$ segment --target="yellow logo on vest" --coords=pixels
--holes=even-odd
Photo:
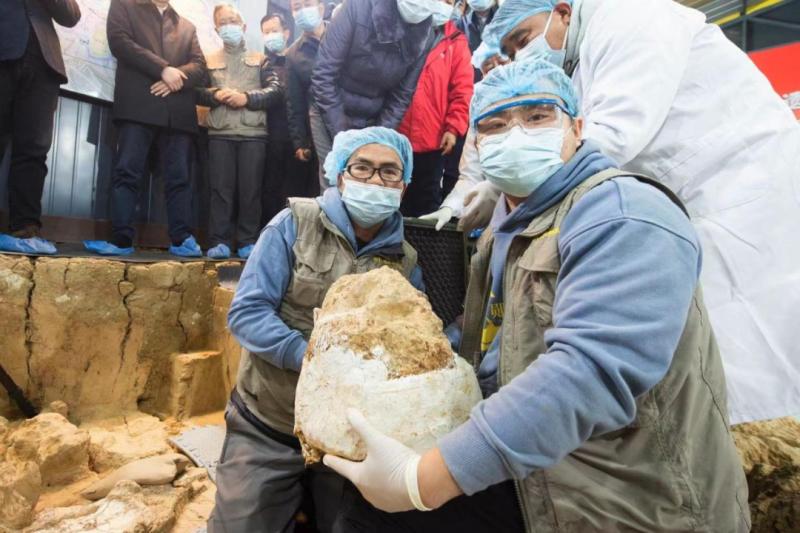
[[[481,336],[481,351],[486,353],[493,342],[499,330],[502,323],[504,312],[504,302],[495,303],[491,303],[496,297],[493,291],[490,294],[490,303]]]

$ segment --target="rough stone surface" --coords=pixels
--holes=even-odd
[[[141,413],[130,413],[119,417],[90,421],[79,426],[89,433],[90,440],[89,449],[91,469],[101,474],[138,459],[172,452],[167,443],[168,434],[163,423],[155,417]]]
[[[33,282],[33,263],[27,258],[18,256],[0,255],[0,326],[0,362],[11,377],[23,391],[29,392],[31,387],[28,367],[30,356],[29,334],[27,330],[29,303]],[[19,416],[17,408],[9,398],[4,388],[0,386],[0,414],[12,418]]]
[[[224,387],[227,393],[232,390],[236,383],[241,351],[241,346],[229,330],[227,321],[228,313],[234,294],[232,289],[221,287],[214,288],[213,305],[212,338],[216,345],[212,347],[220,353],[223,375]]]
[[[792,418],[784,418],[769,421],[737,425],[733,427],[733,434],[743,462],[748,482],[750,507],[754,533],[795,533],[800,531],[800,422]]]
[[[190,463],[189,459],[181,454],[172,453],[138,460],[120,467],[96,482],[82,492],[82,496],[93,501],[105,497],[119,481],[126,480],[134,481],[140,485],[160,485],[171,483],[179,473],[183,472]]]
[[[216,349],[217,340],[212,337],[217,275],[213,263],[193,262],[188,263],[166,262],[151,264],[133,264],[97,258],[27,258],[0,254],[0,353],[3,366],[35,405],[44,406],[57,399],[65,402],[71,418],[78,421],[140,410],[164,416],[169,416],[169,391],[174,354]],[[0,388],[0,415],[15,419],[21,415]]]
[[[23,422],[9,437],[7,461],[20,463],[31,461],[39,466],[42,482],[46,486],[69,483],[89,473],[88,462],[89,434],[73,425],[62,416],[56,413],[45,413]]]
[[[120,481],[107,497],[90,505],[48,509],[38,515],[33,524],[24,531],[28,533],[65,533],[91,531],[103,531],[118,533],[165,533],[171,530],[177,516],[190,498],[190,490],[182,488],[175,488],[169,485],[149,488],[143,488],[132,481]]]
[[[467,419],[471,408],[481,397],[477,380],[469,364],[453,354],[443,333],[441,322],[432,311],[427,299],[396,271],[384,267],[367,273],[342,277],[332,285],[316,318],[298,385],[295,406],[295,432],[301,441],[307,463],[319,461],[322,453],[331,453],[356,460],[364,459],[366,453],[363,442],[351,428],[346,416],[347,408],[356,407],[376,428],[421,452],[435,444],[436,439]]]
[[[182,419],[215,411],[226,402],[227,394],[223,376],[222,355],[216,351],[208,351],[174,354],[171,375],[171,381],[168,391],[170,401],[166,407],[169,414],[177,418]]]
[[[33,511],[41,491],[41,480],[39,468],[36,463],[28,461],[22,462],[2,461],[0,465],[0,531],[4,527],[14,529],[19,529],[28,525],[33,518]]]

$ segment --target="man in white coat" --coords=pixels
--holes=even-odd
[[[712,324],[717,335],[727,375],[731,423],[800,414],[800,330],[797,326],[800,288],[800,127],[789,109],[746,55],[726,38],[718,26],[706,23],[704,14],[669,0],[506,0],[484,33],[484,39],[513,59],[541,56],[564,68],[577,87],[586,124],[584,134],[626,170],[652,175],[676,192],[687,207],[704,246],[702,282]],[[480,194],[474,200],[491,199],[492,194]]]

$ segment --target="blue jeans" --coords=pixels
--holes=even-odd
[[[148,174],[149,153],[152,145],[156,142],[167,205],[169,238],[173,244],[179,245],[192,233],[189,224],[191,208],[190,163],[194,138],[188,133],[168,130],[164,128],[125,121],[117,123],[118,131],[117,155],[111,190],[112,243],[121,247],[129,247],[133,245],[134,232],[133,221],[141,182]]]

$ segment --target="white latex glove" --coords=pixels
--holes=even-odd
[[[424,215],[420,216],[419,219],[424,220],[436,220],[435,228],[437,232],[452,218],[453,214],[453,210],[449,207],[442,207],[439,209],[431,213]]]
[[[348,479],[356,486],[367,501],[377,508],[387,512],[401,512],[415,509],[422,510],[430,510],[422,504],[418,489],[417,471],[420,455],[405,445],[383,434],[370,425],[361,412],[351,408],[348,412],[348,420],[366,444],[367,454],[365,461],[357,462],[326,454],[323,458],[324,464]]]
[[[464,209],[457,228],[467,232],[479,227],[485,227],[489,222],[501,192],[488,181],[482,181],[474,186],[467,194],[464,199]]]

